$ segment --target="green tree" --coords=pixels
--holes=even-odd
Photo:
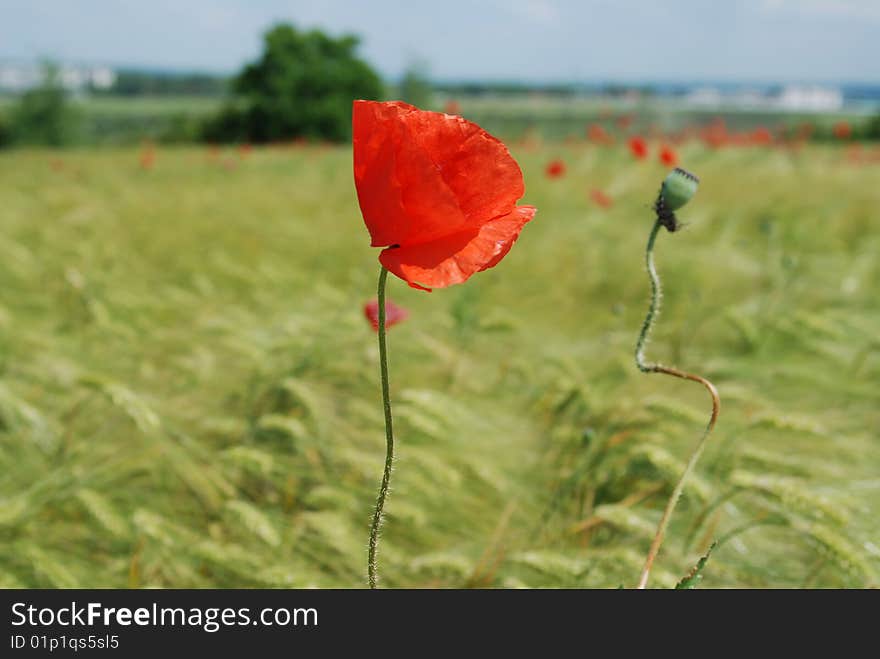
[[[7,117],[0,111],[0,148],[3,148],[7,146],[11,143],[12,139],[11,129]]]
[[[349,35],[334,38],[318,30],[303,32],[290,25],[283,24],[272,27],[264,36],[264,49],[260,58],[243,69],[232,82],[233,100],[206,126],[205,137],[210,140],[266,142],[299,137],[317,138],[341,141],[349,139],[351,130],[351,104],[354,99],[378,99],[382,93],[381,80],[374,70],[355,54],[359,41],[357,37]]]
[[[872,140],[880,140],[880,112],[869,119],[865,127],[865,138]]]
[[[69,105],[66,92],[61,84],[57,66],[47,62],[44,66],[43,81],[39,86],[24,93],[13,108],[10,117],[10,130],[13,142],[24,144],[31,144],[57,147],[69,144],[74,138],[78,116]]]

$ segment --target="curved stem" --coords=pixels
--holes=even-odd
[[[679,480],[676,484],[665,508],[649,550],[637,587],[643,590],[647,585],[649,575],[660,548],[673,511],[680,497],[687,479],[698,461],[705,446],[706,441],[715,426],[720,409],[720,399],[716,388],[709,380],[701,376],[670,367],[646,361],[644,355],[645,345],[654,322],[659,312],[662,291],[659,277],[653,260],[653,250],[657,235],[662,224],[659,218],[655,223],[649,236],[646,248],[646,265],[651,283],[652,293],[650,306],[637,341],[635,357],[638,368],[645,373],[661,373],[701,383],[710,394],[712,402],[712,412],[705,430],[696,445]]]
[[[646,248],[646,265],[651,284],[651,300],[648,312],[642,326],[637,342],[635,356],[637,366],[643,373],[653,372],[653,365],[645,362],[644,353],[646,343],[655,318],[659,313],[660,302],[662,297],[662,290],[659,277],[654,264],[653,253],[655,241],[662,224],[658,218],[650,233]]]
[[[368,579],[370,588],[374,590],[377,586],[377,571],[376,558],[379,532],[382,522],[384,504],[388,491],[393,462],[394,446],[387,360],[386,335],[386,319],[385,290],[388,271],[383,265],[380,272],[377,292],[378,312],[378,335],[380,368],[386,436],[386,456],[382,480],[379,491],[371,527],[368,557]]]

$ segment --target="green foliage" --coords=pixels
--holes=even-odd
[[[709,548],[705,555],[702,556],[691,570],[676,584],[675,589],[695,589],[702,579],[702,573],[710,556],[717,546],[714,542]]]
[[[375,334],[362,316],[362,304],[374,295],[378,264],[359,214],[348,147],[255,148],[246,158],[222,148],[212,162],[206,148],[157,147],[154,168],[141,170],[139,148],[53,152],[25,149],[0,154],[0,582],[11,587],[363,587],[370,516],[385,454]],[[388,332],[390,377],[398,450],[381,551],[383,585],[420,587],[630,587],[635,584],[657,521],[709,408],[700,387],[641,375],[632,364],[633,344],[649,298],[642,257],[662,165],[648,161],[635,165],[626,148],[511,146],[526,175],[527,197],[540,210],[504,261],[461,286],[424,294],[390,278],[387,294],[411,316]],[[651,577],[651,587],[673,587],[718,538],[700,587],[849,587],[878,585],[880,362],[876,329],[880,323],[880,199],[876,166],[848,166],[845,147],[809,145],[799,151],[740,149],[710,151],[690,143],[681,147],[682,164],[702,175],[699,203],[687,206],[688,230],[658,242],[657,259],[665,280],[665,306],[649,351],[653,359],[706,373],[718,386],[723,406],[717,429],[679,504]],[[591,205],[584,188],[600,187],[616,199],[609,210]],[[564,157],[570,173],[562,180],[542,176],[550,157]]]
[[[264,52],[258,60],[246,66],[232,81],[234,100],[205,126],[204,136],[211,141],[246,141],[262,143],[300,137],[341,141],[350,137],[351,107],[353,99],[377,99],[382,93],[381,81],[371,67],[355,54],[359,39],[350,35],[334,38],[318,30],[302,32],[290,25],[280,24],[270,29],[264,36]]]
[[[44,76],[41,85],[23,93],[12,110],[10,120],[12,141],[20,144],[58,147],[70,144],[76,138],[78,116],[68,102],[66,92],[61,84],[56,66],[48,62],[44,68]]]
[[[865,138],[873,140],[880,140],[880,112],[879,112],[869,119],[865,127]]]
[[[8,118],[0,107],[0,149],[1,149],[10,145],[12,141],[12,133]]]

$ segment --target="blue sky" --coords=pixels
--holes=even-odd
[[[387,77],[397,77],[412,61],[423,60],[434,77],[446,79],[605,80],[672,80],[717,79],[765,81],[808,80],[845,80],[880,82],[880,0],[433,0],[89,0],[0,0],[0,58],[49,57],[87,62],[232,72],[259,52],[260,35],[273,21],[286,20],[304,27],[320,27],[334,33],[355,32],[363,38],[361,53]]]

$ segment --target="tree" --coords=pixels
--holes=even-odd
[[[342,141],[350,138],[352,101],[357,98],[375,100],[383,94],[381,80],[372,68],[354,54],[360,40],[352,34],[334,38],[318,30],[303,32],[290,25],[282,24],[273,27],[264,36],[264,49],[260,59],[246,66],[232,82],[233,100],[206,125],[205,136],[208,140],[267,142],[299,137],[316,138]]]
[[[865,138],[872,140],[880,140],[880,112],[869,119],[865,127]]]
[[[57,66],[47,62],[44,66],[43,82],[39,86],[24,93],[12,110],[10,118],[10,130],[13,142],[57,147],[67,144],[73,140],[76,127],[77,116],[68,104],[66,92],[61,84]]]

